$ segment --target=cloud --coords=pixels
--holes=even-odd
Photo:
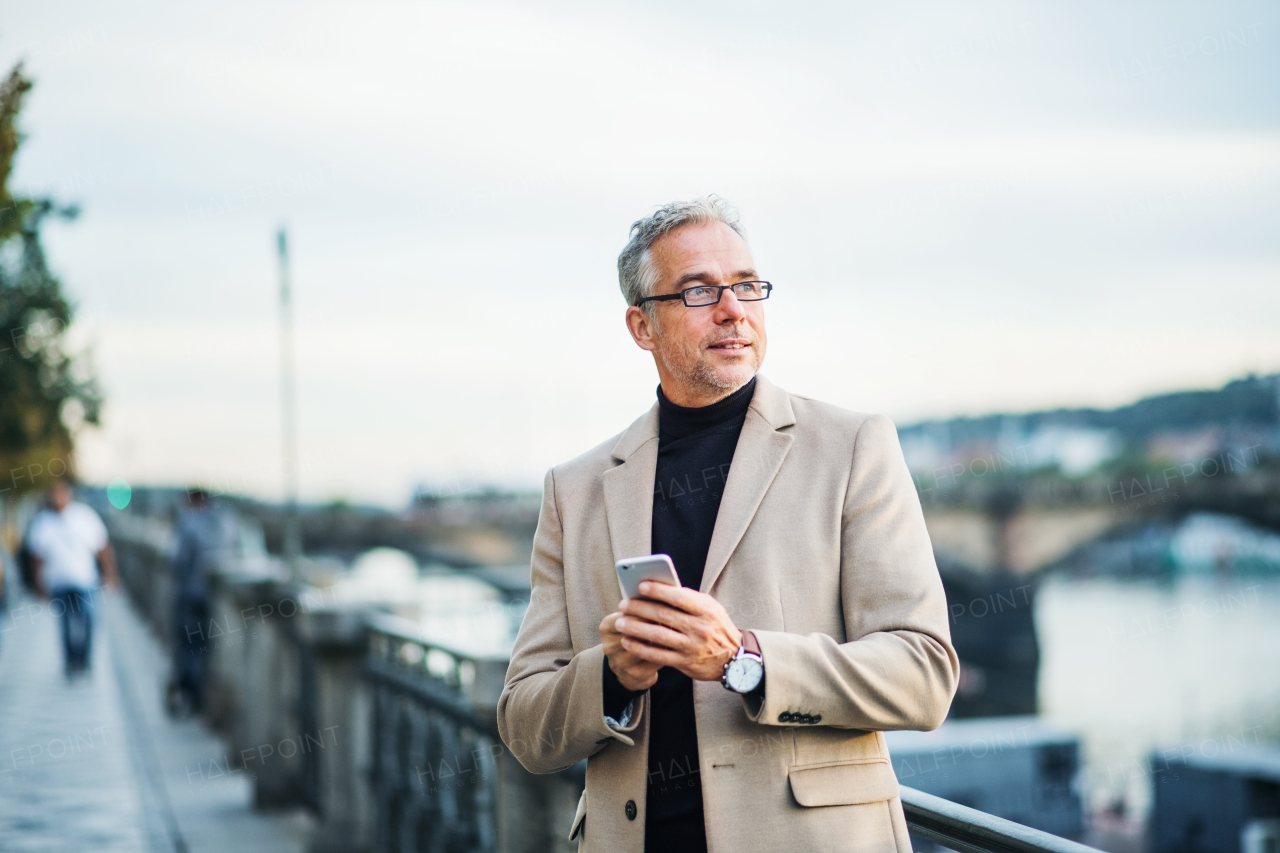
[[[1062,404],[1114,404],[1141,394],[1277,367],[1274,235],[1280,174],[1273,9],[1235,2],[1198,12],[1091,4],[1056,10],[994,2],[931,12],[843,5],[498,3],[472,2],[170,6],[135,0],[105,13],[92,4],[11,9],[0,52],[25,52],[35,79],[16,182],[84,203],[83,220],[50,231],[50,257],[76,298],[110,396],[105,429],[82,444],[89,475],[143,482],[238,477],[248,491],[269,496],[279,491],[274,231],[287,221],[293,244],[305,493],[401,503],[417,480],[455,476],[537,486],[540,471],[618,432],[651,403],[655,374],[624,333],[613,262],[630,222],[662,200],[718,191],[741,206],[761,266],[775,282],[768,372],[784,386],[847,406],[909,417]],[[1140,66],[1174,46],[1164,68]]]

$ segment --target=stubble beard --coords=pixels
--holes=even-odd
[[[683,360],[678,364],[668,360],[668,369],[682,382],[687,383],[708,392],[717,392],[732,391],[744,385],[757,373],[759,366],[758,340],[751,336],[753,361],[747,365],[741,365],[735,368],[718,368],[709,362],[707,351],[701,347],[693,354],[692,364],[686,367],[687,362]],[[742,379],[741,367],[750,367],[750,372]],[[746,335],[735,335],[730,337],[749,337]]]
[[[727,390],[734,390],[743,385],[754,375],[756,368],[755,364],[750,365],[752,373],[744,379],[739,380],[740,373],[736,370],[720,370],[707,363],[706,359],[699,359],[696,367],[690,379],[694,382],[709,390],[713,389],[722,391]]]

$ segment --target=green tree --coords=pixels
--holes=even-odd
[[[13,197],[8,185],[14,159],[22,138],[16,124],[24,95],[32,86],[17,65],[0,86],[0,467],[0,488],[7,497],[42,485],[50,475],[58,476],[72,467],[74,435],[67,422],[98,424],[101,396],[86,357],[66,351],[65,332],[73,317],[73,309],[63,293],[59,280],[49,270],[40,240],[40,227],[51,217],[74,219],[78,209],[60,205],[50,198]]]

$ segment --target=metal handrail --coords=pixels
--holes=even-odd
[[[398,668],[377,660],[365,660],[363,667],[364,673],[373,680],[393,687],[414,698],[433,710],[446,716],[459,725],[471,728],[486,735],[497,738],[498,734],[495,724],[476,713],[474,709],[454,692],[419,674],[411,675]]]
[[[438,645],[413,622],[382,613],[367,618],[368,646],[362,672],[374,687],[372,729],[374,746],[371,780],[377,805],[373,846],[377,851],[462,850],[492,853],[497,849],[497,773],[492,746],[499,738],[495,722],[474,705],[469,689],[474,683],[477,659]]]
[[[934,842],[959,853],[1102,853],[1096,849],[905,786],[899,786],[908,828],[917,838]],[[430,677],[424,665],[403,665],[389,646],[379,654],[376,641],[364,666],[366,676],[401,691],[460,725],[497,739],[496,722],[483,716],[458,692],[460,671],[451,673],[452,678]],[[367,620],[371,631],[390,640],[418,645],[423,649],[445,652],[457,668],[478,658],[441,644],[412,621],[387,614],[374,614]],[[582,784],[585,780],[585,761],[562,772]]]
[[[900,786],[900,795],[909,829],[916,836],[962,853],[1101,853],[1097,849],[1035,829],[905,786]]]
[[[370,630],[423,646],[445,652],[457,660],[506,660],[505,656],[499,657],[490,655],[478,654],[444,643],[424,629],[418,622],[389,613],[375,611],[366,614],[365,621]]]

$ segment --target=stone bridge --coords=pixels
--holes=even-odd
[[[1004,573],[1027,575],[1051,568],[1082,547],[1118,530],[1158,519],[1176,520],[1194,512],[1215,512],[1238,516],[1265,527],[1280,531],[1280,471],[1254,467],[1242,470],[1234,456],[1209,460],[1212,466],[1175,466],[1156,472],[1131,473],[1111,479],[1074,483],[1056,479],[974,480],[949,486],[945,481],[921,484],[920,495],[929,531],[940,562],[967,567],[981,574]]]

